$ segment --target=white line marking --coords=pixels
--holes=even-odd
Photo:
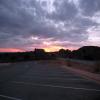
[[[82,81],[90,81],[85,79],[79,78],[63,78],[51,77],[46,77],[48,78],[44,78],[42,79],[49,80],[62,80],[66,81],[64,80],[68,81],[66,80],[71,81],[69,80],[73,81],[74,80],[79,81],[77,80]],[[41,79],[41,77],[35,77],[32,79]],[[24,76],[25,78],[29,78],[31,76]],[[33,76],[32,75],[32,77],[33,77]]]
[[[78,80],[76,81],[80,80],[84,81],[88,81],[88,80],[80,78],[46,78],[48,79],[52,79],[50,80],[55,79],[60,80],[58,79],[65,80],[69,80],[67,81],[74,80]]]
[[[93,91],[97,91],[100,92],[100,90],[94,89],[81,88],[73,87],[69,87],[56,85],[44,84],[40,84],[30,83],[22,82],[12,81],[12,83],[22,84],[27,85],[39,86],[44,87],[48,87],[59,88],[68,89],[81,90]]]
[[[0,97],[6,98],[12,100],[23,100],[21,99],[20,99],[13,97],[2,95],[0,95]]]

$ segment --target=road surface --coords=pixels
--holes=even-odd
[[[38,62],[34,61],[36,62],[28,62],[16,63],[12,64],[2,67],[0,65],[0,100],[100,100],[100,85],[89,80],[83,78],[76,74],[74,74],[71,72],[63,68],[62,65],[53,64],[49,62]]]

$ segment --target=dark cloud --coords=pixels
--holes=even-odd
[[[52,13],[52,18],[53,18],[58,21],[60,20],[65,21],[71,20],[77,15],[78,11],[75,5],[73,4],[75,3],[70,3],[66,0],[61,0],[63,1],[57,0],[55,0],[54,5],[56,10],[57,11]]]
[[[87,16],[93,16],[95,12],[96,13],[98,11],[100,11],[100,0],[80,0],[80,8],[82,9],[82,13]]]
[[[80,42],[85,41],[88,39],[88,34],[87,30],[93,26],[100,25],[92,20],[92,16],[97,12],[100,11],[100,0],[93,0],[91,3],[91,0],[78,0],[77,3],[79,3],[79,6],[77,6],[74,0],[71,0],[71,2],[67,2],[70,0],[50,0],[54,3],[52,3],[52,7],[46,9],[47,6],[49,1],[35,0],[0,0],[0,47],[12,47],[23,48],[29,50],[33,45],[33,47],[37,47],[37,45],[41,47],[43,41],[48,41],[45,39],[52,38],[52,41],[61,41],[61,42],[65,41],[69,41],[72,45],[77,46],[76,43]],[[32,36],[36,36],[40,39],[35,40],[31,38]],[[62,43],[62,46],[65,46],[65,44],[63,45]]]

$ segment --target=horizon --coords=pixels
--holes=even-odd
[[[73,50],[71,50],[67,48],[62,48],[55,50],[48,50],[48,47],[47,49],[41,48],[36,48],[33,50],[29,51],[31,50],[27,51],[23,50],[14,48],[9,48],[3,49],[5,48],[0,48],[0,53],[5,53],[16,52],[14,53],[19,52],[30,52],[35,50],[35,49],[44,49],[46,53],[47,52],[57,52],[61,49],[73,51]],[[73,49],[75,50],[77,49]]]
[[[66,48],[59,48],[55,49],[51,48],[52,49],[48,48],[36,48],[32,50],[26,50],[26,51],[21,49],[15,48],[0,48],[0,52],[25,52],[34,51],[36,49],[43,49],[47,52],[55,52],[60,50],[61,49],[67,50],[67,49],[71,51],[79,49],[80,48],[74,49],[70,48],[72,49]]]
[[[63,49],[76,50],[81,47],[86,46],[100,46],[100,0],[60,0],[11,0],[0,0],[0,8],[1,6],[0,13],[0,52],[23,52],[32,51],[36,48],[42,48],[47,52],[54,52],[60,50],[58,49]]]
[[[17,49],[13,48],[9,48],[5,49],[3,48],[1,49],[0,47],[0,53],[17,53],[21,52],[19,53],[24,52],[30,52],[35,51],[35,49],[43,49],[45,52],[58,52],[60,49],[69,50],[72,52],[72,51],[77,50],[83,47],[92,47],[90,46],[82,46],[82,47],[75,49],[71,50],[73,49],[63,48],[61,48],[54,51],[54,50],[47,51],[49,50],[47,48],[47,50],[43,48],[35,48],[34,50],[25,51],[25,50],[18,49],[16,48]],[[99,47],[100,48],[99,46],[91,46],[94,47]]]

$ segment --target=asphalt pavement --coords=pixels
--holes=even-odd
[[[77,74],[73,73],[70,71],[61,67],[64,65],[56,64],[55,64],[51,62],[42,62],[34,61],[32,62],[26,62],[9,64],[9,65],[2,67],[0,67],[0,100],[100,100],[100,84],[98,84],[90,80],[83,78]]]

